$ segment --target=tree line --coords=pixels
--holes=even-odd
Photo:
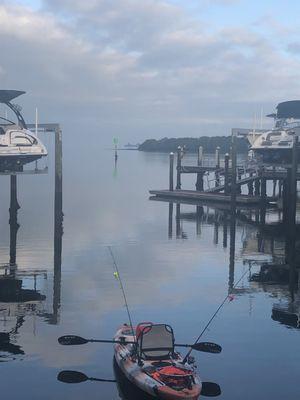
[[[145,141],[139,146],[138,150],[142,151],[155,152],[176,152],[178,147],[178,146],[185,147],[188,152],[197,152],[199,147],[202,146],[205,153],[214,153],[217,147],[220,147],[220,153],[229,153],[231,144],[231,136],[214,136],[210,137],[206,136],[202,136],[198,138],[185,137],[187,138],[165,138],[157,140],[155,139],[149,139]],[[249,144],[246,138],[237,138],[237,153],[247,153],[249,148]]]

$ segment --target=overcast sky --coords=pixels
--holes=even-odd
[[[255,113],[260,114],[262,107],[265,114],[273,111],[278,102],[300,98],[300,22],[299,18],[300,4],[294,0],[262,0],[258,1],[238,0],[18,0],[0,0],[0,88],[25,90],[29,93],[18,101],[22,106],[27,119],[33,119],[34,107],[38,106],[42,120],[62,122],[67,129],[86,128],[92,132],[99,132],[108,143],[114,135],[122,141],[141,141],[149,137],[195,136],[221,134],[230,134],[230,127],[252,127]]]

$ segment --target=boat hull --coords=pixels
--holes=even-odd
[[[260,158],[263,162],[267,163],[284,164],[288,164],[292,162],[292,149],[264,148],[253,148],[251,149],[256,157]],[[300,161],[300,148],[297,148],[297,160]]]
[[[13,171],[17,171],[22,170],[23,166],[34,161],[36,161],[41,158],[47,155],[47,154],[13,154],[9,155],[0,155],[0,171],[7,171],[5,170]]]
[[[160,364],[176,365],[181,368],[188,368],[193,375],[194,382],[190,388],[185,388],[181,390],[176,390],[160,381],[153,378],[148,371],[153,370],[155,364],[158,369],[157,362],[144,361],[142,366],[138,365],[137,360],[131,357],[132,350],[134,345],[115,344],[114,349],[115,360],[118,366],[127,379],[144,392],[154,397],[169,400],[177,400],[181,399],[192,400],[196,400],[199,398],[201,390],[201,382],[199,378],[192,370],[188,364],[181,364],[182,359],[181,357],[163,362]],[[122,337],[127,341],[134,341],[134,336],[130,333],[130,329],[127,325],[122,325],[113,339],[118,340]]]

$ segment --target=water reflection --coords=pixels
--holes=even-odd
[[[113,362],[113,366],[114,374],[116,379],[119,397],[120,399],[125,400],[131,400],[135,399],[144,400],[153,400],[153,397],[141,390],[136,386],[131,383],[126,377],[119,367],[114,357]]]
[[[5,263],[0,264],[0,329],[0,361],[12,359],[17,355],[24,355],[24,351],[17,343],[20,329],[25,324],[26,316],[32,315],[41,317],[50,324],[58,324],[59,317],[61,282],[61,261],[63,226],[62,199],[62,183],[61,174],[56,178],[55,185],[54,220],[54,268],[53,291],[53,309],[51,313],[45,311],[43,304],[46,299],[45,294],[42,294],[38,287],[38,279],[41,278],[47,281],[47,271],[37,268],[28,269],[24,270],[19,268],[17,261],[17,238],[20,225],[18,221],[18,212],[21,208],[18,201],[17,192],[17,176],[13,174],[10,177],[10,197],[9,216],[10,242],[9,261]],[[31,282],[32,287],[28,288]]]
[[[295,234],[291,235],[289,230],[284,231],[280,222],[267,225],[266,220],[269,216],[266,210],[252,209],[244,210],[240,209],[233,213],[223,209],[212,208],[208,206],[200,205],[195,206],[196,212],[181,212],[182,203],[176,202],[176,239],[188,239],[184,229],[184,223],[195,222],[197,238],[202,236],[202,226],[210,225],[214,227],[212,242],[215,246],[219,244],[219,231],[222,226],[223,241],[222,242],[223,248],[227,248],[228,242],[228,226],[230,243],[228,273],[228,294],[240,295],[247,294],[260,290],[279,300],[278,303],[274,303],[272,310],[272,319],[289,327],[300,328],[300,317],[299,272],[298,267],[300,259],[300,245]],[[237,224],[245,230],[242,240],[242,249],[241,256],[244,264],[248,265],[249,271],[248,275],[249,287],[245,288],[236,287],[235,280],[236,240],[236,230]],[[173,239],[173,202],[169,202],[168,211],[168,238]],[[275,212],[271,210],[271,216]]]

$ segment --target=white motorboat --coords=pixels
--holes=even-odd
[[[41,141],[34,133],[29,130],[20,112],[20,107],[15,104],[11,103],[12,100],[26,92],[21,91],[10,90],[0,90],[0,102],[8,106],[14,113],[17,118],[17,123],[3,117],[0,117],[0,170],[22,170],[23,166],[24,165],[47,155],[47,150]]]
[[[280,103],[276,106],[277,112],[266,116],[274,118],[275,124],[273,129],[255,135],[249,132],[248,137],[251,146],[250,149],[254,154],[264,162],[271,163],[289,163],[291,159],[294,136],[300,136],[300,100],[293,100]],[[298,156],[300,155],[300,151],[298,150]]]

